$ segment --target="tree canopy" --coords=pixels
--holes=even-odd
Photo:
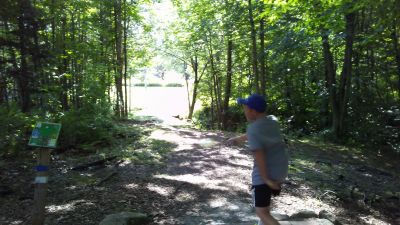
[[[125,119],[129,113],[129,95],[127,91],[129,78],[148,65],[152,57],[161,56],[168,58],[181,74],[188,87],[188,97],[189,119],[195,118],[199,125],[212,129],[237,130],[243,129],[245,123],[239,107],[235,104],[236,98],[258,93],[266,96],[268,103],[268,113],[279,115],[288,131],[308,135],[312,134],[337,140],[388,146],[398,150],[400,86],[399,16],[400,2],[395,0],[379,1],[366,0],[356,1],[345,0],[337,1],[320,0],[306,1],[292,1],[172,0],[178,17],[164,28],[161,45],[151,28],[159,29],[155,23],[145,19],[143,11],[154,2],[122,0],[105,1],[93,0],[20,0],[16,1],[4,0],[0,12],[0,66],[0,101],[3,121],[9,125],[11,121],[22,121],[26,129],[34,118],[46,118],[54,121],[73,120],[83,115],[90,123],[97,123],[99,118],[114,116]],[[11,125],[2,129],[3,133],[22,132],[19,125]],[[7,146],[19,139],[9,136],[2,146]],[[202,109],[195,113],[195,104],[202,104]],[[168,65],[161,65],[158,69],[162,70]],[[71,131],[76,130],[71,124]]]

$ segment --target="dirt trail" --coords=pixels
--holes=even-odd
[[[226,146],[221,143],[227,138],[222,132],[206,132],[164,124],[152,133],[151,138],[164,140],[176,144],[176,148],[168,155],[166,167],[159,170],[145,184],[149,195],[155,195],[157,207],[155,209],[156,218],[154,224],[182,224],[189,225],[212,224],[235,224],[252,225],[256,223],[257,219],[251,205],[250,186],[252,159],[245,147],[238,147]],[[295,196],[284,192],[281,197],[275,199],[275,213],[290,215],[302,210],[312,210],[318,213],[322,207],[326,210],[335,210],[330,206],[322,203],[306,194],[302,196]],[[128,173],[124,178],[125,182],[133,177]]]
[[[126,161],[119,166],[117,175],[100,185],[93,185],[94,177],[98,176],[103,177],[109,172],[107,168],[80,172],[69,170],[74,164],[71,158],[60,158],[53,161],[50,181],[46,225],[96,225],[108,214],[116,213],[124,211],[138,211],[150,214],[153,218],[152,224],[185,225],[217,224],[236,225],[253,225],[257,221],[251,205],[250,184],[252,161],[251,157],[245,148],[224,146],[220,143],[227,137],[222,132],[205,132],[183,127],[181,121],[179,126],[172,124],[145,124],[141,126],[156,126],[150,136],[154,139],[162,140],[175,144],[173,150],[167,154],[164,164],[150,165],[146,164],[140,165]],[[288,183],[284,185],[282,194],[273,200],[273,211],[280,214],[292,215],[302,210],[310,210],[318,214],[322,209],[334,214],[344,214],[344,224],[388,224],[365,212],[364,220],[356,219],[363,216],[350,208],[344,208],[335,200],[329,201],[329,193],[320,193],[316,187],[308,186],[302,177],[305,173],[299,172],[289,176]],[[7,197],[0,198],[0,224],[27,224],[32,204],[32,186],[28,184],[34,175],[30,168],[35,164],[33,159],[30,165],[21,165],[17,163],[6,165],[7,168],[15,167],[19,174],[20,183],[16,184],[21,191]],[[86,178],[81,182],[77,182],[77,178],[81,179]]]
[[[256,221],[251,206],[249,191],[249,181],[251,170],[251,164],[250,157],[241,148],[227,147],[221,144],[225,137],[222,133],[208,132],[201,132],[189,129],[170,127],[164,127],[152,133],[153,138],[176,143],[177,147],[168,157],[167,168],[153,177],[177,184],[170,188],[166,195],[173,197],[175,201],[170,202],[174,204],[178,203],[179,207],[171,206],[173,209],[170,213],[175,215],[177,224],[197,225],[200,224],[251,224]],[[158,189],[154,187],[153,191],[157,192],[165,188],[165,186]],[[169,210],[171,210],[170,206],[166,206]]]

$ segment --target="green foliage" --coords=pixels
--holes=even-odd
[[[20,111],[17,107],[13,105],[8,107],[3,105],[0,108],[0,157],[5,156],[18,154],[22,150],[26,148],[29,139],[29,135],[33,125],[34,125],[34,121],[29,117],[25,114]]]
[[[227,114],[227,123],[229,126],[227,130],[230,131],[242,133],[246,131],[247,122],[244,114],[243,109],[240,105],[234,104],[229,107],[229,110]],[[217,127],[216,123],[215,125],[215,121],[211,116],[211,109],[209,106],[205,106],[200,110],[196,111],[194,114],[193,122],[195,126],[201,129],[213,129]]]
[[[164,86],[166,87],[183,87],[183,85],[179,83],[169,83]]]
[[[156,83],[147,83],[149,84],[141,83],[136,83],[138,84],[134,84],[134,86],[141,87],[146,87],[144,86],[151,87],[162,87],[162,84]]]
[[[368,112],[364,118],[359,115],[353,113],[355,112],[350,112],[350,119],[355,129],[349,129],[349,135],[346,141],[353,144],[358,143],[362,143],[367,146],[371,148],[376,148],[378,145],[378,150],[383,153],[392,151],[400,153],[400,130],[397,124],[392,124],[395,120],[400,118],[400,109],[395,107],[391,107],[390,109],[386,109],[382,108],[374,110]]]
[[[134,86],[139,87],[143,87],[147,84],[143,83],[137,83],[135,84],[134,85]]]
[[[227,124],[229,125],[228,130],[231,131],[243,133],[246,131],[247,122],[244,114],[243,107],[240,105],[235,104],[231,106],[230,106],[228,110],[227,117]]]
[[[195,112],[193,116],[193,122],[195,126],[201,129],[212,129],[214,121],[213,122],[212,117],[210,117],[211,111],[210,107],[203,107],[202,109]]]
[[[134,128],[136,134],[134,138],[130,138],[121,144],[120,148],[113,148],[110,154],[119,156],[126,159],[130,160],[136,164],[157,164],[162,163],[166,155],[177,145],[166,141],[148,138],[145,134],[147,131],[143,132],[143,127],[140,127],[140,129],[135,129],[134,127],[130,127],[131,129]]]
[[[162,84],[156,83],[150,83],[146,85],[149,87],[162,87]]]
[[[252,1],[254,23],[257,35],[258,70],[263,63],[267,69],[265,76],[268,113],[278,116],[286,132],[300,136],[315,135],[327,141],[373,146],[378,149],[387,146],[396,150],[400,144],[398,128],[390,128],[382,110],[398,106],[399,98],[400,61],[396,60],[399,50],[398,43],[400,24],[394,13],[400,6],[399,2],[392,0],[384,2],[364,0],[355,2],[347,1],[296,1],[282,2]],[[232,83],[230,91],[230,99],[248,96],[255,90],[255,76],[252,71],[251,42],[251,25],[249,21],[249,2],[219,1],[193,1],[181,0],[175,2],[180,18],[171,28],[174,38],[171,44],[182,57],[178,60],[186,60],[188,68],[185,72],[192,78],[195,72],[190,66],[194,59],[198,59],[198,66],[201,70],[206,64],[203,77],[198,86],[198,99],[206,106],[196,114],[194,120],[197,126],[208,129],[219,128],[220,116],[229,120],[227,130],[241,130],[246,124],[245,120],[240,120],[241,110],[235,108],[236,104],[230,104],[229,113],[222,112],[221,102],[227,94],[225,88],[227,80],[227,40],[231,38],[234,46],[232,76]],[[333,97],[339,98],[342,73],[346,47],[346,23],[345,14],[356,13],[354,45],[352,47],[352,72],[345,88],[348,102],[344,104],[345,110],[343,124],[344,135],[339,137],[333,130]],[[325,53],[322,40],[322,35],[327,35],[333,59],[335,90],[331,92],[327,85]],[[265,33],[265,49],[261,49],[259,34]],[[259,22],[262,18],[265,22],[263,31]],[[265,61],[261,62],[261,54]]]
[[[0,103],[6,105],[20,104],[9,108],[2,105],[0,112],[2,126],[0,134],[2,154],[10,154],[24,147],[30,125],[39,118],[51,121],[60,121],[64,124],[59,146],[65,148],[69,146],[91,148],[98,143],[111,143],[114,136],[122,132],[115,127],[109,105],[118,104],[114,109],[121,111],[123,105],[115,96],[122,88],[122,68],[127,68],[127,74],[132,74],[149,64],[149,57],[159,54],[172,56],[176,68],[180,68],[189,82],[196,79],[192,85],[197,87],[197,97],[205,106],[202,111],[195,113],[195,123],[200,127],[209,129],[220,128],[222,116],[228,121],[228,130],[243,131],[246,123],[240,107],[233,103],[225,113],[225,98],[245,97],[256,90],[255,74],[252,68],[252,28],[256,29],[258,70],[265,64],[266,92],[269,112],[280,117],[286,130],[300,135],[319,135],[330,141],[334,138],[331,131],[333,110],[332,97],[337,97],[338,91],[330,92],[327,82],[322,36],[327,36],[325,43],[329,42],[335,70],[334,80],[339,88],[346,49],[346,26],[345,15],[354,12],[356,16],[351,75],[347,82],[344,127],[346,132],[341,141],[355,144],[360,143],[376,146],[399,146],[398,129],[389,127],[383,112],[398,105],[400,100],[398,46],[400,23],[396,16],[400,6],[397,0],[379,1],[364,0],[360,1],[252,1],[252,8],[248,1],[218,0],[173,0],[179,17],[165,31],[161,46],[157,45],[149,31],[154,24],[146,24],[145,19],[141,14],[142,6],[152,1],[110,1],[92,0],[16,1],[6,0],[0,13],[2,47],[0,57],[0,65],[3,70],[0,79]],[[228,66],[228,40],[233,44],[232,63]],[[224,89],[228,81],[228,67],[232,67],[232,80],[229,90]],[[265,35],[265,48],[261,49],[261,34]],[[161,84],[151,83],[147,87],[161,87]],[[167,83],[167,87],[181,86]],[[134,84],[143,88],[144,83]],[[155,48],[167,48],[159,52]],[[249,23],[251,15],[254,25]],[[262,20],[266,23],[261,27]]]
[[[108,145],[112,143],[117,130],[115,125],[116,121],[113,120],[112,113],[109,107],[94,104],[90,105],[87,105],[81,108],[67,112],[59,119],[62,124],[62,128],[59,141],[59,148],[69,148],[73,147],[78,148],[91,148],[95,145]]]

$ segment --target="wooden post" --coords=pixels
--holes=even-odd
[[[44,225],[45,214],[46,198],[48,183],[48,168],[50,161],[50,149],[39,148],[38,153],[38,166],[36,167],[37,175],[35,179],[34,205],[34,208],[32,218],[32,225]]]
[[[46,198],[48,183],[48,175],[50,159],[50,154],[51,148],[55,148],[57,141],[61,128],[61,124],[57,123],[41,122],[37,122],[33,131],[30,139],[28,145],[35,147],[39,147],[37,156],[38,160],[38,164],[36,167],[37,174],[35,180],[34,205],[32,219],[32,225],[44,225],[45,214]]]

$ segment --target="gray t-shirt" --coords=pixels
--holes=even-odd
[[[265,157],[267,173],[269,179],[276,181],[283,181],[287,177],[288,169],[288,156],[287,147],[282,136],[277,118],[274,116],[270,115],[263,118],[260,118],[255,121],[251,122],[247,127],[247,135],[249,147],[252,152],[257,150],[261,150],[265,152]],[[252,179],[252,184],[255,185],[264,184],[257,166],[255,160],[253,164]]]

